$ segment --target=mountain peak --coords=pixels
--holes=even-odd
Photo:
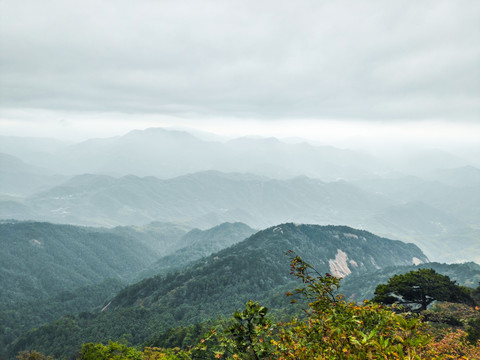
[[[175,137],[181,139],[195,139],[197,138],[188,132],[184,131],[171,129],[160,127],[153,127],[142,130],[133,130],[129,132],[122,137],[127,138],[132,138],[153,137],[164,136]]]

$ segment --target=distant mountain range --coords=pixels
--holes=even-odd
[[[303,143],[290,144],[273,138],[243,138],[222,142],[201,139],[186,132],[154,128],[111,138],[90,140],[74,144],[47,139],[0,137],[0,185],[0,218],[43,221],[98,226],[139,225],[154,221],[183,223],[190,227],[209,228],[224,222],[243,222],[254,228],[261,228],[288,221],[307,223],[347,225],[367,229],[386,236],[417,243],[433,260],[446,261],[480,260],[480,169],[457,156],[437,150],[409,151],[384,161],[361,152]]]
[[[254,228],[262,228],[286,221],[323,224],[343,224],[371,230],[383,235],[416,243],[434,260],[480,260],[480,245],[477,240],[480,233],[476,226],[476,215],[480,216],[480,196],[475,191],[409,177],[403,182],[395,180],[361,181],[354,185],[344,181],[329,182],[303,177],[281,180],[262,177],[257,175],[208,171],[165,180],[152,177],[140,178],[132,175],[119,178],[103,175],[81,175],[73,177],[61,184],[23,198],[11,197],[0,200],[0,218],[10,218],[96,226],[140,225],[153,221],[182,223],[190,227],[209,228],[223,222],[243,222]]]
[[[56,175],[48,169],[40,168],[26,163],[19,158],[8,154],[0,153],[0,194],[21,195],[28,195],[56,185],[59,185],[69,177],[61,175]]]
[[[27,209],[24,215],[14,214],[16,218],[23,219],[31,218],[48,221],[77,224],[115,225],[126,224],[142,224],[151,221],[166,221],[185,222],[196,226],[207,227],[226,221],[241,221],[256,227],[262,227],[288,220],[318,223],[351,223],[366,218],[390,203],[381,197],[363,191],[356,187],[344,182],[326,183],[322,181],[303,177],[286,180],[277,180],[253,175],[233,173],[228,174],[211,171],[188,175],[166,180],[150,177],[140,178],[132,175],[120,178],[101,175],[83,175],[74,177],[62,184],[30,196],[18,202],[17,206]],[[9,208],[13,201],[4,202],[0,213],[3,218],[13,217]]]
[[[16,148],[14,139],[6,137],[3,145],[0,140],[0,151],[18,157],[26,162],[50,169],[54,173],[69,175],[89,173],[123,176],[132,174],[139,176],[153,176],[165,179],[200,171],[215,170],[225,172],[247,172],[277,178],[285,178],[303,175],[328,180],[334,180],[340,178],[358,178],[375,172],[389,170],[382,162],[371,156],[353,150],[343,150],[328,146],[313,146],[306,143],[288,144],[273,138],[241,138],[226,142],[202,140],[185,132],[155,128],[141,131],[137,130],[122,136],[103,139],[94,139],[75,144],[62,146],[55,141],[49,146],[37,139],[27,146],[32,152],[26,151],[21,138]]]
[[[222,142],[201,139],[184,131],[169,130],[162,128],[152,128],[132,131],[123,136],[100,139],[93,139],[77,143],[71,143],[50,139],[10,137],[0,137],[0,152],[17,157],[26,163],[47,169],[53,174],[70,175],[89,173],[111,175],[117,177],[128,175],[145,176],[153,176],[164,179],[203,171],[214,170],[224,172],[252,173],[273,178],[284,179],[302,175],[327,181],[342,179],[351,180],[370,178],[373,174],[378,175],[399,172],[431,175],[435,179],[441,178],[444,174],[435,172],[439,169],[452,169],[472,165],[478,165],[446,152],[436,150],[410,151],[380,159],[360,151],[341,149],[330,146],[315,146],[305,142],[287,143],[274,138],[240,138]],[[449,180],[456,181],[454,176],[449,176]]]

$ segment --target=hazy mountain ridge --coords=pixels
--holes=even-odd
[[[326,145],[312,145],[305,141],[287,142],[273,138],[238,138],[224,142],[217,140],[205,140],[189,132],[162,128],[151,128],[144,130],[134,130],[122,136],[92,139],[74,144],[53,139],[12,137],[0,136],[0,151],[20,158],[26,162],[50,169],[56,173],[67,175],[73,175],[83,173],[99,173],[119,176],[132,174],[139,176],[155,176],[161,178],[168,178],[201,171],[214,170],[225,172],[249,172],[276,178],[286,178],[303,175],[329,181],[340,179],[355,180],[375,175],[398,172],[432,178],[442,176],[437,169],[451,169],[472,166],[479,167],[478,159],[465,159],[447,152],[433,149],[410,149],[397,153],[380,153],[374,156],[360,150],[341,149]]]
[[[44,138],[9,136],[0,136],[0,152],[12,155],[19,158],[28,163],[47,168],[46,164],[52,165],[51,162],[53,159],[55,153],[61,151],[73,143],[71,142],[49,138]]]
[[[357,186],[366,191],[372,192],[395,200],[402,203],[409,202],[423,202],[438,209],[451,214],[466,223],[478,225],[478,218],[480,218],[480,183],[475,180],[463,179],[465,167],[438,171],[438,173],[449,173],[452,180],[432,179],[424,179],[412,176],[403,176],[392,178],[375,178],[362,180],[352,182]],[[466,172],[480,172],[480,169],[472,168]]]
[[[45,168],[41,168],[37,166],[25,163],[24,161],[17,157],[3,153],[0,153],[0,194],[6,194],[16,196],[28,195],[46,188],[57,185],[66,180],[66,176],[58,175]]]
[[[381,159],[360,151],[341,149],[330,146],[319,146],[306,143],[287,143],[274,138],[239,138],[225,142],[203,140],[187,132],[160,128],[152,128],[144,130],[134,130],[122,136],[99,139],[92,139],[74,144],[63,143],[48,139],[34,139],[27,145],[28,139],[18,138],[18,146],[14,146],[16,138],[2,137],[5,146],[0,146],[0,151],[16,156],[27,162],[50,168],[54,172],[66,175],[72,175],[86,173],[96,173],[120,176],[132,174],[139,176],[155,176],[161,178],[169,178],[195,172],[214,170],[225,172],[248,172],[275,178],[287,178],[303,175],[329,181],[340,179],[354,180],[369,177],[373,174],[386,174],[400,169],[408,173],[417,174],[432,171],[438,168],[451,168],[469,165],[468,161],[448,153],[434,150],[411,152],[397,159],[393,156]]]
[[[183,224],[162,222],[155,221],[141,226],[120,226],[110,229],[105,229],[105,231],[111,232],[125,236],[129,236],[152,249],[156,256],[162,256],[167,253],[170,253],[189,244],[183,240],[184,236],[193,229],[192,228]]]
[[[345,181],[325,182],[303,176],[285,180],[273,179],[252,174],[207,171],[164,180],[153,177],[140,178],[132,175],[116,178],[110,176],[89,174],[75,176],[62,184],[23,199],[7,198],[1,200],[0,216],[4,218],[30,219],[84,225],[110,226],[130,224],[139,225],[154,221],[183,223],[191,227],[209,228],[220,223],[241,221],[253,227],[260,228],[287,221],[323,224],[343,224],[367,229],[389,237],[397,238],[416,243],[434,259],[443,261],[474,260],[479,261],[480,257],[477,241],[478,223],[476,216],[480,216],[480,192],[475,188],[456,187],[409,176],[404,182],[400,179],[380,179],[364,180],[353,185]],[[461,240],[466,248],[459,248],[456,243]]]
[[[462,187],[479,186],[480,184],[480,169],[470,165],[469,165],[458,168],[450,169],[444,169],[440,168],[434,171],[426,176],[428,178],[436,179],[436,180],[452,186]]]
[[[131,175],[120,178],[108,177],[104,175],[82,175],[69,180],[65,184],[31,196],[22,202],[37,219],[54,222],[103,225],[142,224],[150,221],[183,222],[199,227],[210,227],[222,222],[233,221],[240,221],[255,227],[264,227],[284,220],[320,223],[359,223],[364,218],[388,204],[385,200],[378,196],[372,195],[344,182],[326,183],[318,180],[301,177],[288,180],[278,180],[250,175],[234,174],[226,174],[210,171],[163,180],[152,177],[140,178]],[[212,224],[205,221],[207,215],[216,214]],[[2,214],[5,219],[11,217],[7,212]],[[242,214],[248,214],[243,218],[236,218]]]
[[[68,159],[72,156],[76,163],[83,167],[72,169],[74,173],[90,172],[123,175],[134,174],[140,176],[155,176],[161,178],[169,178],[195,172],[214,170],[225,172],[248,172],[275,178],[285,178],[303,175],[329,180],[340,178],[357,177],[369,171],[384,171],[386,167],[373,157],[349,150],[342,150],[327,146],[319,147],[306,144],[287,144],[276,139],[248,138],[241,138],[224,143],[216,141],[205,141],[183,131],[167,130],[160,128],[153,128],[141,131],[133,131],[121,137],[91,140],[65,148],[61,156],[64,162],[72,162]]]

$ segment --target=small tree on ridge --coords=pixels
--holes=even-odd
[[[447,276],[438,273],[432,269],[420,269],[401,275],[396,275],[389,279],[388,284],[381,284],[376,287],[374,301],[379,303],[390,304],[396,303],[411,306],[418,305],[419,307],[413,310],[424,311],[433,301],[445,301],[463,303],[472,305],[473,301],[467,289],[458,285]]]

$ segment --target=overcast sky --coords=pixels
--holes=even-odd
[[[183,126],[229,135],[255,134],[281,136],[304,136],[321,140],[387,136],[400,136],[439,141],[459,141],[480,142],[480,0],[426,1],[321,1],[231,1],[227,0],[157,1],[133,0],[98,1],[0,0],[0,132],[4,135],[31,135],[73,138],[115,135],[136,128],[155,126]]]

